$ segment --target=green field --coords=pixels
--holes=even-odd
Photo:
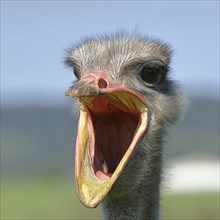
[[[69,177],[73,179],[74,161],[74,145],[76,137],[77,119],[77,114],[70,114],[71,110],[66,106],[50,106],[32,105],[34,106],[9,107],[1,109],[1,132],[0,136],[1,146],[1,174],[2,178],[1,191],[1,219],[27,220],[38,219],[101,219],[101,208],[91,209],[84,208],[77,199],[73,180],[67,180]],[[193,99],[190,105],[186,115],[180,124],[174,129],[170,129],[169,141],[164,148],[164,160],[166,164],[170,161],[187,160],[219,160],[219,100]],[[219,219],[219,195],[216,193],[209,194],[205,193],[197,194],[179,194],[163,193],[163,197],[161,201],[162,209],[162,219],[202,219],[206,220]],[[65,180],[61,182],[63,175]]]
[[[101,208],[92,209],[84,208],[78,201],[76,197],[74,185],[71,181],[59,182],[55,179],[39,180],[40,179],[26,180],[24,179],[19,181],[17,179],[13,180],[1,181],[1,219],[29,219],[27,220],[36,219],[101,219]],[[164,193],[162,200],[162,219],[205,219],[203,220],[219,219],[219,194],[215,193],[209,194],[204,193],[200,194],[178,194]]]

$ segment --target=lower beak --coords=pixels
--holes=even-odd
[[[78,132],[76,144],[75,167],[75,173],[78,196],[81,202],[87,207],[96,207],[105,197],[121,174],[133,153],[137,144],[147,127],[148,121],[148,114],[146,106],[143,102],[136,97],[126,92],[111,94],[106,97],[84,98],[79,99],[81,102],[80,115],[78,127]],[[113,173],[102,170],[95,170],[94,165],[94,158],[97,157],[95,148],[99,147],[96,139],[98,136],[96,130],[95,120],[99,120],[99,117],[112,117],[113,114],[109,113],[107,107],[111,103],[115,103],[117,100],[120,110],[114,109],[114,111],[125,111],[124,109],[131,109],[126,111],[130,111],[129,114],[131,114],[138,110],[138,120],[137,126],[132,135],[130,143]],[[98,111],[95,107],[97,104],[103,112]],[[118,138],[116,137],[109,137],[109,141],[113,138]],[[121,133],[126,132],[127,131],[122,131]]]

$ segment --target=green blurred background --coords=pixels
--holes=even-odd
[[[71,114],[70,103],[61,107],[34,106],[2,108],[1,111],[1,215],[2,219],[83,219],[96,219],[101,218],[101,211],[100,207],[93,209],[84,208],[77,199],[75,190],[73,173],[74,147],[74,142],[76,133],[77,115]],[[219,146],[218,129],[219,109],[219,102],[215,100],[211,100],[193,99],[184,120],[175,129],[171,129],[171,133],[169,139],[169,145],[167,144],[165,152],[165,174],[171,165],[176,166],[181,161],[186,164],[190,161],[218,161]],[[195,188],[188,192],[184,190],[174,190],[169,185],[169,181],[173,182],[171,177],[165,175],[162,204],[162,215],[164,219],[219,219],[219,199],[218,188],[197,191]],[[203,181],[206,181],[212,171],[211,169],[208,173],[204,171]],[[218,172],[215,177],[218,178]],[[197,182],[199,188],[200,184]]]
[[[71,70],[65,69],[61,63],[64,56],[64,50],[70,42],[79,40],[83,36],[95,33],[110,32],[122,26],[130,30],[138,26],[141,31],[165,40],[173,44],[176,52],[172,64],[173,70],[172,75],[184,86],[190,102],[187,112],[178,125],[170,129],[168,140],[164,150],[164,171],[162,189],[161,209],[162,219],[219,219],[219,88],[219,1],[135,1],[103,2],[97,1],[1,1],[1,155],[1,219],[101,219],[101,208],[91,209],[85,208],[77,199],[74,182],[74,145],[76,136],[77,114],[72,113],[72,100],[64,96],[65,90],[74,79]]]

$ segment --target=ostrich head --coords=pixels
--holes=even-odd
[[[68,50],[65,63],[72,68],[77,80],[65,94],[78,99],[80,115],[76,145],[75,164],[75,172],[78,196],[81,202],[88,207],[95,207],[106,197],[110,196],[116,198],[126,194],[128,190],[131,195],[133,191],[143,187],[142,181],[149,185],[145,186],[148,191],[159,187],[161,156],[162,149],[161,144],[167,125],[176,121],[182,107],[182,97],[177,85],[169,78],[171,50],[169,46],[159,41],[137,34],[118,33],[114,35],[97,37],[85,40]]]

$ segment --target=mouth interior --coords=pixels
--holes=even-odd
[[[101,96],[87,98],[86,102],[87,110],[89,117],[88,123],[91,123],[90,136],[95,138],[94,139],[90,138],[89,145],[89,155],[93,171],[97,178],[101,180],[105,180],[111,177],[130,145],[140,124],[140,100],[133,95],[129,94],[125,94],[113,94]]]
[[[97,175],[102,173],[109,174],[109,177],[114,172],[129,146],[132,141],[134,134],[138,124],[138,117],[132,115],[128,113],[121,111],[119,108],[117,112],[107,112],[104,116],[92,117],[95,134],[95,147],[93,167],[94,171]]]

